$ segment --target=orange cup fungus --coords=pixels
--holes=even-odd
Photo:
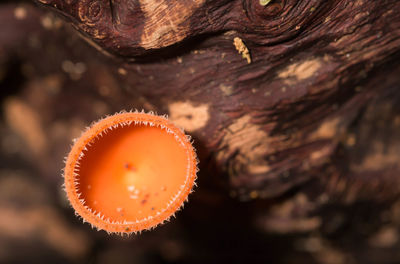
[[[195,181],[197,169],[197,158],[189,137],[164,117],[142,112],[130,112],[117,114],[105,118],[90,126],[75,142],[66,160],[65,174],[65,188],[69,200],[78,215],[98,229],[122,234],[136,232],[152,228],[166,221],[181,207],[191,191]]]

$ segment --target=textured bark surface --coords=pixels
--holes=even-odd
[[[37,7],[0,5],[0,60],[3,113],[2,132],[16,150],[10,154],[4,150],[2,161],[7,168],[16,168],[25,162],[27,171],[35,171],[48,186],[58,186],[62,157],[68,150],[70,141],[84,126],[103,115],[124,109],[143,108],[167,115],[194,137],[200,158],[199,188],[193,196],[193,201],[182,213],[182,221],[163,229],[158,234],[147,234],[131,243],[136,244],[149,241],[134,254],[113,240],[106,247],[112,257],[121,251],[134,259],[137,255],[158,253],[163,260],[197,262],[230,260],[227,255],[232,254],[232,260],[272,261],[279,263],[393,263],[400,261],[399,250],[400,205],[398,200],[400,175],[400,76],[400,2],[393,0],[371,1],[273,0],[264,7],[257,1],[193,1],[141,1],[40,0],[40,5],[50,7],[50,14]],[[251,56],[251,64],[239,54],[234,45],[234,38],[240,38]],[[65,253],[75,259],[84,258],[84,253],[75,250]],[[165,245],[175,248],[178,258],[171,257]],[[84,249],[90,251],[91,246],[83,236]],[[54,13],[61,13],[65,25]],[[105,243],[102,237],[97,237],[98,244]],[[81,41],[76,29],[88,44]]]
[[[400,29],[399,3],[395,1],[275,1],[263,7],[258,1],[72,1],[42,0],[43,3],[56,9],[93,43],[109,53],[126,60],[139,62],[127,63],[124,68],[127,72],[124,82],[129,86],[128,90],[146,97],[158,112],[166,112],[196,138],[209,153],[217,167],[229,177],[229,185],[237,190],[241,197],[256,189],[261,197],[276,196],[311,178],[313,169],[319,170],[333,154],[348,128],[355,120],[359,112],[377,93],[388,92],[381,79],[374,82],[371,72],[398,57]],[[237,53],[233,45],[233,37],[240,37],[251,52],[252,64],[247,64]],[[388,75],[395,69],[388,68]]]

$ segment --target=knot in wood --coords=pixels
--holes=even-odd
[[[94,0],[84,0],[79,2],[79,6],[78,11],[79,17],[83,23],[90,26],[94,26],[96,22],[100,20],[102,18],[104,9],[102,5],[102,2]]]
[[[265,17],[270,17],[279,15],[283,10],[285,5],[285,1],[283,0],[278,0],[274,1],[265,6],[262,14],[261,15]]]
[[[264,5],[259,1],[248,1],[247,6],[247,12],[251,19],[255,21],[262,19],[274,17],[279,15],[283,11],[285,4],[285,0],[273,0]]]

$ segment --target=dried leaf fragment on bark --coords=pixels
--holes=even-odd
[[[234,45],[237,51],[241,54],[243,58],[247,60],[248,64],[252,63],[251,62],[251,58],[249,50],[246,46],[241,38],[237,37],[235,37],[234,40]]]

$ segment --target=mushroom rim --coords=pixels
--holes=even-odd
[[[198,162],[191,137],[185,134],[183,130],[167,119],[167,116],[159,116],[152,113],[139,112],[121,112],[114,115],[108,116],[91,124],[74,143],[66,159],[64,173],[64,188],[70,203],[74,210],[76,215],[82,218],[83,222],[87,222],[98,230],[104,230],[109,233],[129,234],[151,229],[167,221],[183,206],[184,202],[188,200],[188,196],[195,185],[196,175],[198,170],[197,166]],[[180,187],[178,191],[167,204],[167,206],[161,210],[154,216],[147,217],[134,221],[112,222],[108,220],[99,212],[93,212],[91,208],[85,204],[85,200],[81,198],[77,188],[79,172],[79,162],[84,155],[83,152],[92,141],[98,138],[101,133],[110,129],[117,129],[133,125],[137,125],[154,126],[173,134],[175,139],[184,149],[187,156],[188,162],[185,181]]]

